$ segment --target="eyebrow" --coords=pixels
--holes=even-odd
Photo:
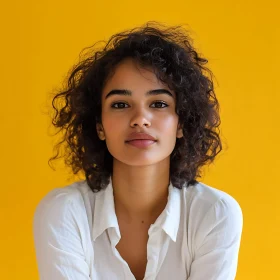
[[[125,89],[113,89],[115,90],[111,90],[106,96],[105,99],[106,99],[111,96],[116,95],[121,95],[130,96],[132,95],[132,91]],[[157,95],[161,94],[165,94],[174,98],[174,97],[171,93],[171,92],[165,89],[154,89],[156,90],[151,90],[147,92],[146,91],[146,96]]]

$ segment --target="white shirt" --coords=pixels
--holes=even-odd
[[[231,280],[235,278],[243,224],[243,218],[242,211],[237,201],[227,193],[199,182],[196,186],[184,187],[180,190],[176,188],[170,182],[168,201],[166,207],[148,231],[149,237],[147,245],[147,264],[144,280]],[[93,193],[85,181],[78,181],[61,188],[56,188],[50,191],[38,204],[35,213],[33,223],[33,229],[35,248],[40,280],[136,280],[127,263],[121,256],[115,247],[121,237],[114,206],[113,185],[110,177],[110,182],[106,188],[97,193]]]

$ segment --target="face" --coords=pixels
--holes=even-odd
[[[106,141],[107,148],[114,159],[128,165],[135,166],[141,166],[155,164],[165,160],[170,160],[170,156],[176,144],[176,138],[184,137],[178,123],[178,116],[175,111],[176,97],[174,92],[169,89],[167,85],[158,80],[153,72],[149,69],[140,68],[133,59],[126,59],[118,65],[112,77],[106,83],[102,91],[102,124],[97,124],[96,127],[100,139]],[[143,148],[136,147],[125,142],[131,132],[143,132],[151,135],[157,140],[152,144]],[[126,90],[132,93],[129,95],[119,92],[116,94],[111,90]],[[152,90],[158,90],[160,89],[164,90],[170,94],[159,91],[153,94],[146,94]]]

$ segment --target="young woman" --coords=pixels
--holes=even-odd
[[[231,280],[235,278],[243,223],[242,211],[237,201],[227,193],[197,181],[202,166],[213,161],[222,148],[218,128],[220,124],[219,105],[214,92],[211,71],[205,67],[207,60],[199,55],[192,45],[190,38],[181,26],[168,27],[149,21],[146,25],[113,35],[103,49],[94,50],[76,65],[70,74],[66,88],[54,96],[53,103],[56,113],[52,123],[65,132],[62,140],[67,143],[66,163],[71,166],[75,174],[82,169],[86,179],[51,191],[41,200],[36,209],[33,227],[37,261],[41,280],[94,280],[140,279],[151,280]],[[65,101],[59,109],[55,102],[61,99]]]

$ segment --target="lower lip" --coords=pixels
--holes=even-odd
[[[144,148],[149,146],[155,143],[157,141],[149,140],[133,140],[126,142],[126,143],[136,147],[139,148]]]

